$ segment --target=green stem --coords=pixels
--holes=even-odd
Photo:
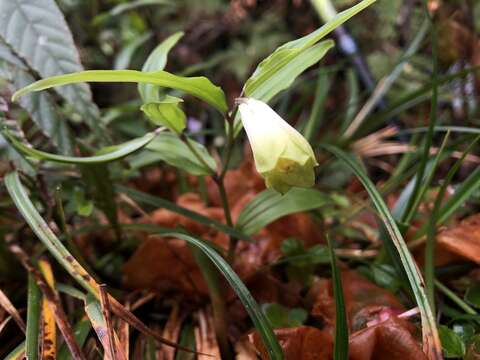
[[[465,302],[457,295],[447,287],[441,283],[441,282],[436,279],[434,281],[435,285],[439,290],[441,292],[453,302],[460,308],[468,314],[471,315],[478,315],[476,311]]]
[[[26,358],[30,360],[34,360],[38,359],[39,341],[38,339],[39,335],[39,326],[41,307],[41,295],[40,290],[35,281],[34,277],[29,273],[28,280],[28,290],[27,313],[26,336]]]
[[[238,110],[238,106],[235,106],[234,110],[227,116],[226,121],[228,125],[227,132],[227,140],[224,159],[223,163],[223,167],[222,171],[219,178],[223,181],[224,178],[228,169],[231,158],[233,146],[235,138],[234,133],[234,120],[237,114]]]
[[[179,136],[180,140],[182,140],[189,149],[194,156],[198,159],[203,166],[211,172],[211,174],[215,174],[216,170],[211,168],[205,161],[192,144],[189,138],[183,134],[176,134]]]

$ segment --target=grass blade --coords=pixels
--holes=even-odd
[[[407,276],[421,314],[423,339],[424,349],[427,355],[432,359],[438,360],[442,359],[441,346],[436,325],[436,321],[425,292],[425,285],[420,273],[399,229],[388,208],[375,186],[365,173],[359,164],[352,157],[341,150],[333,146],[325,145],[324,148],[333,154],[343,162],[354,172],[369,194],[384,224],[397,251]]]
[[[55,315],[50,307],[49,302],[46,298],[43,298],[42,305],[42,314],[43,318],[42,323],[43,327],[42,352],[42,359],[56,359],[57,345],[56,327],[55,320]],[[51,266],[47,260],[41,259],[38,263],[41,272],[45,279],[48,286],[53,290],[55,289],[55,282]]]
[[[164,208],[168,210],[191,219],[197,222],[215,229],[242,240],[252,242],[250,238],[242,232],[196,212],[180,206],[174,203],[159,197],[154,196],[125,186],[117,186],[116,188],[118,192],[124,193],[137,202],[152,206],[156,208]]]
[[[99,285],[88,273],[81,265],[68,251],[60,240],[56,236],[48,225],[35,208],[20,180],[18,172],[14,171],[7,174],[4,180],[5,185],[9,194],[17,208],[33,231],[50,252],[70,275],[84,288],[98,300],[100,299]],[[170,346],[187,351],[187,352],[192,350],[181,348],[176,344],[164,338],[156,332],[150,329],[133,314],[125,309],[126,308],[112,297],[109,298],[113,312],[118,316],[143,333],[151,336],[161,343]]]
[[[341,274],[337,265],[336,257],[330,237],[327,235],[328,246],[330,254],[330,258],[332,274],[332,279],[333,293],[335,300],[335,310],[336,314],[335,329],[334,352],[334,360],[348,360],[348,350],[349,342],[348,325],[345,306],[345,303],[342,285]]]
[[[43,297],[47,299],[49,307],[54,314],[55,320],[72,355],[73,359],[77,360],[86,359],[80,347],[76,341],[71,327],[66,314],[61,304],[58,294],[46,283],[41,274],[33,265],[30,260],[28,255],[17,245],[13,243],[9,245],[10,250],[19,260],[24,267],[34,278],[43,295]]]
[[[2,306],[5,311],[11,316],[23,332],[25,333],[26,329],[26,326],[18,311],[5,294],[1,289],[0,291],[0,306]]]
[[[268,352],[271,359],[279,360],[284,359],[283,352],[269,322],[247,288],[230,266],[219,254],[203,241],[188,235],[180,233],[170,232],[172,233],[162,233],[162,236],[173,237],[184,240],[190,244],[196,247],[204,253],[213,263],[223,275],[239,297],[261,337]]]
[[[27,322],[25,346],[25,350],[27,359],[32,360],[38,359],[39,345],[39,328],[41,295],[40,289],[38,287],[33,276],[30,274],[28,278],[28,289],[27,312]]]

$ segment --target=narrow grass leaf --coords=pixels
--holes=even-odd
[[[349,155],[334,146],[327,145],[323,147],[332,153],[349,167],[363,184],[376,208],[387,230],[400,258],[407,276],[421,314],[423,341],[424,349],[427,355],[436,360],[442,359],[441,346],[436,325],[436,321],[425,292],[425,285],[420,273],[399,229],[388,208],[375,186],[365,173],[359,164]]]
[[[39,326],[41,314],[41,305],[42,299],[40,290],[37,285],[33,276],[29,273],[28,280],[28,288],[27,311],[27,319],[25,349],[27,359],[32,360],[38,359],[39,351]]]
[[[334,357],[334,360],[348,360],[348,352],[349,342],[348,325],[346,313],[345,303],[342,284],[341,273],[338,267],[335,252],[330,237],[327,237],[331,265],[333,293],[335,301],[335,311],[336,315],[335,324]]]
[[[5,176],[4,182],[8,192],[15,204],[17,208],[33,231],[51,253],[68,273],[84,288],[97,299],[100,299],[99,284],[88,273],[81,265],[68,251],[60,240],[56,236],[48,225],[35,208],[20,180],[18,172],[14,171],[9,173]],[[150,329],[133,314],[125,309],[126,308],[112,297],[109,298],[114,313],[144,334],[151,336],[161,343],[172,347],[181,348],[175,343],[165,339],[156,332]],[[192,351],[188,349],[180,348],[185,351]]]
[[[25,341],[23,341],[8,354],[4,359],[5,360],[21,360],[25,358]]]
[[[47,299],[49,307],[54,314],[55,320],[60,331],[72,355],[73,359],[86,359],[73,334],[73,331],[70,325],[66,314],[63,308],[58,294],[47,284],[39,270],[33,265],[28,255],[16,244],[12,242],[9,246],[10,251],[16,256],[26,270],[34,277],[36,282],[42,293],[43,297]]]
[[[167,200],[124,186],[117,186],[116,188],[118,192],[124,193],[132,199],[137,202],[157,208],[163,208],[188,218],[197,222],[242,240],[252,242],[251,238],[241,231],[228,226],[194,211],[187,209]]]
[[[284,359],[283,352],[270,324],[263,313],[261,309],[239,277],[225,260],[219,254],[203,241],[188,235],[180,233],[170,232],[172,233],[162,233],[163,236],[169,236],[184,240],[199,249],[209,258],[222,274],[236,293],[240,300],[241,300],[253,323],[260,335],[271,359],[279,360]]]
[[[48,300],[44,297],[42,301],[42,329],[43,327],[42,336],[42,359],[56,359],[57,347],[57,339],[55,319],[55,315],[51,309]],[[50,263],[44,259],[39,259],[38,265],[47,284],[51,289],[55,291],[55,281],[52,269]]]
[[[3,308],[14,320],[22,331],[24,334],[26,330],[26,326],[18,311],[15,307],[11,302],[4,292],[0,289],[0,304]]]
[[[91,329],[91,323],[86,316],[78,322],[74,327],[74,333],[76,341],[79,343],[80,347],[84,347],[83,346]],[[58,353],[57,360],[70,360],[71,358],[68,348],[64,343]]]

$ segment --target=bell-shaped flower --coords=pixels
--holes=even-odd
[[[284,194],[292,187],[313,187],[315,180],[314,167],[318,165],[312,148],[306,139],[296,130],[285,121],[264,102],[250,98],[237,99],[242,122],[247,134],[252,150],[257,171],[264,177],[267,187]]]

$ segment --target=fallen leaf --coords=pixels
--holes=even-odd
[[[331,335],[327,332],[314,327],[306,326],[274,330],[285,356],[285,360],[331,360],[333,356],[333,340]],[[259,353],[261,359],[268,360],[269,356],[258,333],[255,332],[250,335],[250,340],[254,345]]]
[[[383,360],[387,358],[390,360],[427,360],[426,356],[422,351],[420,343],[415,339],[409,330],[409,323],[404,320],[392,317],[387,320],[378,324],[352,334],[349,341],[349,360]]]
[[[462,221],[461,223],[442,231],[437,236],[438,243],[453,253],[462,257],[480,264],[480,213],[469,217]]]
[[[404,307],[391,293],[367,280],[353,271],[344,271],[342,274],[342,284],[344,293],[346,310],[350,329],[354,331],[364,328],[369,321],[376,320],[381,313],[386,311],[396,315],[404,311]],[[308,295],[308,300],[312,304],[311,311],[312,316],[324,322],[326,328],[333,333],[335,322],[335,301],[333,295],[332,283],[330,279],[318,279],[312,286]]]

